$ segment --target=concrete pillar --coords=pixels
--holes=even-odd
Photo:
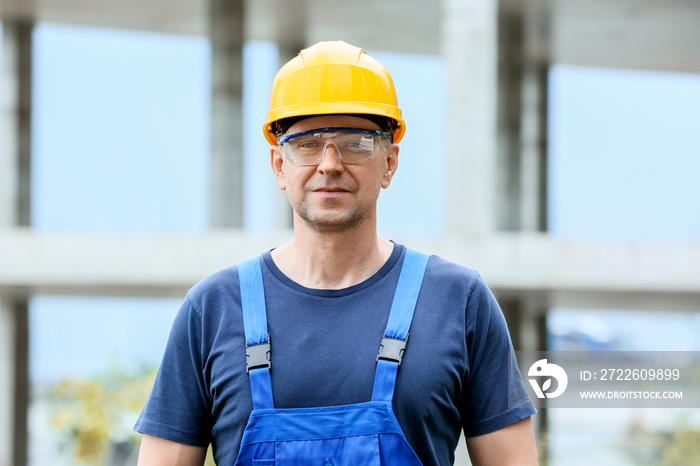
[[[31,104],[32,23],[23,21],[5,21],[3,25],[2,94],[2,110],[0,124],[2,128],[2,145],[0,155],[0,228],[29,227],[31,218],[30,204],[31,184]],[[0,298],[0,466],[22,466],[27,464],[28,409],[30,392],[28,364],[28,303],[26,297],[12,298],[4,296]]]
[[[499,98],[499,187],[501,195],[499,205],[499,225],[507,230],[528,231],[546,231],[547,225],[547,107],[550,28],[549,13],[551,6],[548,0],[528,0],[519,4],[519,8],[504,9],[499,14],[499,46],[500,51],[499,74],[500,93]],[[516,319],[520,322],[518,349],[528,351],[547,351],[546,307],[533,302],[522,302]],[[547,465],[547,409],[544,408],[533,418],[541,465]]]
[[[516,352],[523,350],[522,344],[523,322],[523,308],[521,300],[514,298],[503,298],[497,297],[499,303],[507,323],[513,346]]]
[[[307,40],[309,12],[308,11],[308,0],[298,0],[294,2],[280,2],[278,6],[275,36],[279,51],[279,63],[280,67],[290,60],[298,55],[299,51],[308,46]]]
[[[515,351],[526,351],[530,352],[547,350],[547,311],[537,299],[529,300],[522,298],[497,298],[506,319]],[[547,466],[547,434],[548,428],[546,408],[541,408],[532,419],[538,451],[540,466]]]
[[[521,171],[520,146],[521,118],[521,102],[523,59],[523,16],[521,10],[510,8],[500,8],[498,18],[498,94],[497,121],[498,121],[496,194],[497,198],[497,226],[499,230],[516,231],[520,228]]]
[[[31,114],[31,45],[32,25],[28,23],[5,21],[3,29],[2,87],[2,147],[0,151],[0,227],[30,226],[30,193],[31,189],[30,166],[31,140],[30,122]]]
[[[547,110],[549,58],[550,52],[549,47],[551,31],[549,14],[551,7],[548,0],[530,0],[524,3],[524,14],[523,45],[525,57],[522,76],[521,124],[520,151],[521,155],[520,178],[520,229],[528,231],[547,231],[547,130],[548,114]]]
[[[0,426],[0,466],[23,466],[27,464],[28,428],[28,407],[30,399],[30,389],[28,363],[28,341],[29,337],[28,318],[28,304],[26,298],[14,300],[4,297],[0,302],[0,371],[0,403],[2,403]]]
[[[534,419],[534,426],[535,436],[538,448],[539,462],[539,466],[547,466],[548,462],[548,411],[546,407],[538,411]],[[536,333],[537,339],[537,350],[544,351],[548,350],[547,345],[547,312],[545,311],[539,313],[532,319]],[[545,407],[547,401],[545,399]]]
[[[467,233],[488,234],[496,229],[496,113],[497,89],[497,0],[443,0],[442,52],[447,62],[448,74],[448,124],[446,135],[448,139],[447,169],[447,197],[448,201],[447,228],[449,233],[463,234]]]
[[[210,35],[212,47],[212,103],[211,135],[210,192],[210,227],[215,228],[241,228],[243,224],[243,197],[244,189],[242,153],[242,88],[243,84],[242,61],[242,49],[245,37],[244,28],[245,21],[244,0],[210,0]]]
[[[547,16],[546,0],[530,0],[516,8],[512,6],[499,10],[498,124],[497,223],[499,229],[514,231],[544,231],[546,227],[546,205],[547,96],[549,52],[549,22]]]
[[[547,227],[547,103],[548,69],[546,65],[532,64],[526,68],[523,84],[523,93],[520,182],[521,191],[520,204],[520,229],[527,231],[546,231]]]
[[[294,2],[284,1],[279,3],[276,28],[276,40],[279,52],[279,68],[298,55],[301,50],[310,45],[307,40],[309,12],[307,0],[299,0]],[[293,213],[285,192],[277,189],[276,198],[276,228],[281,229],[287,229],[292,228],[293,220]]]

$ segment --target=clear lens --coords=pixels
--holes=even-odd
[[[391,134],[378,131],[356,129],[334,128],[322,128],[324,129],[313,130],[282,137],[277,141],[283,148],[287,157],[293,164],[301,166],[314,166],[320,164],[329,145],[333,145],[340,159],[346,164],[360,164],[374,158],[382,148],[382,140],[391,140]]]

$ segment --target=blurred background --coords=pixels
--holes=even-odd
[[[131,0],[116,2],[89,0],[2,1],[0,7],[2,31],[0,106],[0,466],[135,465],[139,439],[130,430],[149,390],[173,318],[188,288],[206,275],[287,241],[291,236],[291,213],[269,170],[269,151],[261,131],[274,72],[302,48],[321,40],[343,40],[359,46],[384,63],[393,76],[407,125],[397,177],[379,200],[379,231],[383,236],[480,270],[502,305],[517,349],[700,351],[700,3],[690,0],[341,0]],[[544,409],[534,417],[542,465],[700,465],[700,409]],[[463,444],[457,451],[458,465],[469,464]]]

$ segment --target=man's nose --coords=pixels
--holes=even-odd
[[[336,144],[332,142],[328,142],[324,147],[321,163],[319,165],[319,171],[325,171],[342,170],[344,167],[341,158],[340,152]]]

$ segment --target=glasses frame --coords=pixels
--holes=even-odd
[[[300,137],[318,133],[324,133],[347,132],[366,134],[370,135],[374,137],[387,138],[393,141],[393,133],[375,130],[355,128],[339,127],[326,127],[285,135],[281,135],[277,137],[278,146],[281,146],[288,159],[292,164],[300,166],[318,166],[323,160],[328,144],[333,144],[340,159],[344,163],[340,150],[335,143],[329,142],[324,146],[322,155],[318,163],[310,164],[299,164],[295,163],[292,157],[287,144],[291,140]],[[373,149],[372,155],[368,160],[372,159],[376,156],[375,149]]]

